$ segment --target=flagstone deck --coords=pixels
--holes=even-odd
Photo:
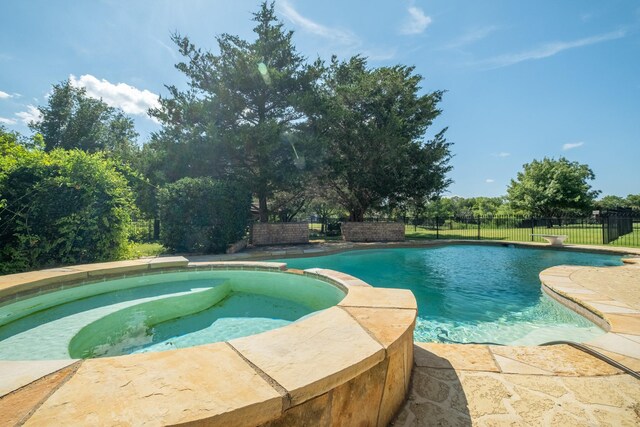
[[[547,347],[510,347],[416,343],[414,351],[414,370],[408,399],[392,426],[636,426],[640,424],[640,381],[593,357],[566,345]]]

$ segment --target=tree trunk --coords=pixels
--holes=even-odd
[[[268,222],[267,196],[263,194],[259,194],[258,196],[259,202],[259,219],[261,223],[265,223]]]
[[[354,222],[364,222],[364,213],[362,210],[358,209],[350,211],[349,221]]]
[[[154,241],[158,241],[160,237],[160,219],[156,218],[155,217],[153,224],[153,239]]]

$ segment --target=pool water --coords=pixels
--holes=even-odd
[[[415,331],[415,341],[468,343],[475,342],[488,342],[512,345],[533,345],[555,340],[585,341],[604,333],[599,327],[543,294],[538,276],[541,271],[552,266],[563,265],[613,266],[622,264],[620,256],[566,251],[496,246],[457,245],[431,248],[417,248],[350,251],[331,255],[285,260],[290,268],[306,269],[316,267],[338,270],[362,279],[373,286],[410,289],[418,301],[418,318]]]
[[[157,274],[105,281],[46,294],[0,307],[0,360],[33,360],[101,357],[182,348],[246,336],[283,326],[338,303],[346,295],[341,290],[323,281],[299,275],[259,271],[218,271],[214,270]]]

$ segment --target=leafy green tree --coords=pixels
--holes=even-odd
[[[425,143],[423,139],[426,130],[440,113],[437,105],[442,96],[441,90],[419,96],[421,76],[413,73],[413,67],[398,66],[369,69],[364,58],[356,56],[342,63],[334,57],[325,72],[318,96],[308,110],[312,129],[322,137],[325,149],[323,181],[332,189],[339,202],[350,214],[350,221],[362,221],[366,212],[372,208],[379,208],[386,205],[392,208],[410,200],[420,203],[437,195],[447,187],[451,181],[445,177],[450,168],[450,145],[444,137],[444,131],[438,133],[432,140]]]
[[[586,213],[591,210],[600,191],[592,190],[588,181],[595,179],[595,175],[588,165],[570,161],[562,157],[557,160],[546,158],[523,165],[523,172],[518,172],[516,180],[512,180],[507,190],[508,198],[514,209],[523,211],[529,215],[548,218],[561,218],[565,216]]]
[[[48,153],[40,150],[30,150],[11,142],[4,141],[0,135],[0,199],[2,203],[0,209],[0,273],[9,273],[58,265],[111,260],[125,257],[128,253],[128,243],[127,239],[131,213],[134,209],[131,201],[133,197],[125,179],[116,169],[114,161],[107,159],[101,154],[91,154],[78,150],[54,150]]]
[[[224,252],[229,244],[234,243],[244,237],[248,221],[251,198],[250,192],[236,183],[219,181],[210,178],[203,177],[199,178],[184,178],[162,188],[159,195],[159,203],[162,222],[161,241],[169,249],[180,252],[195,252],[206,253]]]
[[[627,206],[633,208],[631,209],[640,210],[640,194],[632,195],[634,194],[629,194],[626,198]]]
[[[57,148],[70,149],[80,149],[88,152],[107,151],[113,153],[126,160],[131,160],[137,150],[135,143],[137,136],[132,119],[126,116],[121,110],[109,106],[101,100],[95,99],[88,96],[85,89],[73,86],[68,79],[58,84],[54,84],[46,105],[37,107],[41,114],[41,120],[30,122],[29,127],[43,137],[45,150],[50,151]]]
[[[476,197],[472,198],[473,202],[472,212],[474,216],[487,216],[498,215],[500,207],[506,203],[506,197]]]
[[[164,153],[181,152],[194,171],[184,176],[205,176],[220,177],[233,175],[237,179],[244,179],[259,201],[260,221],[268,220],[268,199],[276,191],[289,191],[299,185],[301,175],[314,156],[305,156],[307,147],[298,126],[305,119],[299,107],[302,98],[306,97],[317,74],[296,51],[292,41],[292,31],[285,31],[275,15],[274,6],[263,2],[254,17],[256,38],[252,43],[227,33],[217,37],[219,53],[203,52],[186,38],[175,34],[173,38],[186,61],[176,65],[189,79],[190,91],[182,92],[172,85],[168,87],[171,97],[161,100],[161,107],[151,113],[163,123],[163,130],[154,137],[155,145]]]
[[[596,205],[601,209],[609,209],[622,208],[627,207],[628,201],[624,198],[619,196],[611,195],[607,195],[601,199],[596,202]]]

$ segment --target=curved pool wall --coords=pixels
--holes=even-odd
[[[56,359],[113,356],[142,351],[160,351],[232,339],[283,326],[311,313],[337,304],[346,295],[343,291],[323,281],[304,276],[271,271],[248,271],[210,270],[169,272],[114,279],[42,294],[0,307],[0,359]]]
[[[557,264],[607,266],[621,265],[620,255],[601,254],[498,245],[456,245],[446,246],[401,248],[390,246],[382,248],[372,248],[364,246],[357,250],[304,258],[287,258],[288,265],[295,268],[321,267],[342,271],[360,278],[375,286],[410,289],[418,300],[418,319],[415,332],[415,341],[453,343],[494,343],[512,345],[534,345],[555,340],[587,341],[605,333],[598,325],[551,299],[541,289],[538,273]]]
[[[41,425],[54,420],[63,424],[199,424],[239,426],[270,423],[274,425],[315,424],[320,420],[328,424],[387,425],[402,404],[408,390],[413,358],[413,331],[416,315],[416,298],[407,290],[373,288],[360,280],[342,273],[324,270],[299,271],[287,270],[285,264],[256,262],[188,263],[187,259],[178,258],[133,261],[71,267],[0,277],[0,301],[5,304],[57,290],[96,286],[103,280],[163,271],[167,274],[181,269],[196,272],[223,269],[278,272],[284,276],[308,278],[330,283],[346,296],[337,304],[285,326],[258,334],[216,343],[174,350],[80,360],[54,361],[0,361],[0,406],[7,404],[6,416],[24,425]]]

